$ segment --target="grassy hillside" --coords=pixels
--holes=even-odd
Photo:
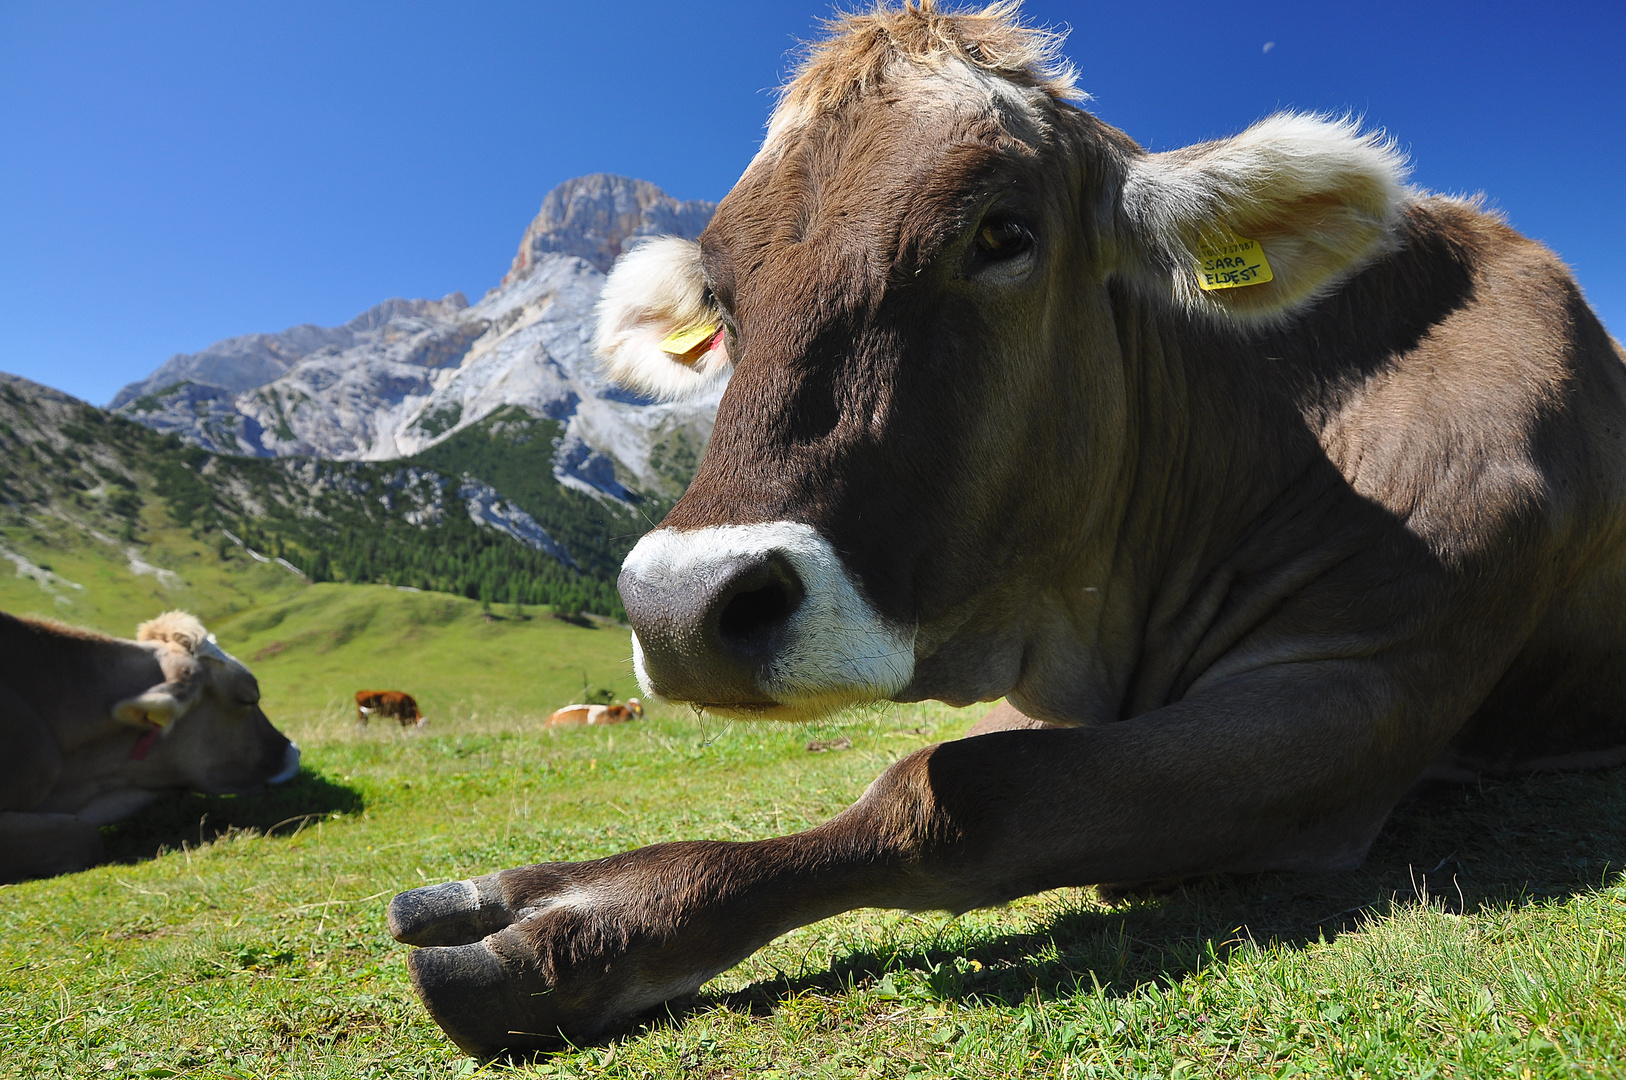
[[[347,466],[208,458],[199,451],[176,447],[145,429],[21,380],[0,380],[0,448],[9,467],[0,476],[0,611],[54,618],[128,637],[139,622],[172,607],[191,609],[260,676],[268,714],[281,724],[348,720],[353,692],[363,688],[401,688],[416,694],[428,715],[538,716],[580,697],[584,686],[632,695],[627,632],[603,620],[553,618],[549,608],[511,603],[506,589],[486,611],[474,598],[407,587],[309,582],[294,569],[254,554],[225,535],[229,525],[265,553],[301,557],[298,538],[352,529],[386,550],[443,554],[469,535],[502,557],[466,565],[500,577],[516,558],[535,558],[556,574],[566,574],[556,562],[453,514],[415,547],[400,535],[420,533],[410,522],[381,515],[368,532],[369,500],[356,498],[321,469]],[[301,467],[318,481],[284,505],[279,486]],[[560,608],[614,607],[589,603],[567,586]],[[302,518],[295,511],[315,505],[329,511],[321,518]],[[371,475],[360,466],[344,478],[357,483]],[[233,506],[245,512],[246,523],[223,516]],[[266,509],[258,518],[246,515],[252,505]]]
[[[580,699],[584,687],[610,689],[621,699],[639,693],[631,674],[629,631],[612,622],[563,622],[542,609],[502,607],[487,617],[474,602],[442,594],[405,592],[386,586],[314,585],[285,600],[260,607],[217,625],[220,643],[251,666],[263,684],[268,708],[307,723],[332,715],[353,720],[352,694],[363,687],[409,689],[430,718],[538,720],[559,706]]]
[[[408,460],[453,475],[473,475],[490,484],[548,528],[588,573],[613,582],[627,553],[651,523],[664,516],[671,503],[651,496],[634,511],[606,499],[596,499],[558,484],[553,475],[555,447],[564,432],[562,423],[533,415],[518,406],[506,406]],[[681,478],[685,483],[697,463],[689,462]]]
[[[437,456],[438,466],[416,461],[377,463],[238,458],[211,454],[26,380],[0,374],[0,530],[54,528],[46,519],[69,522],[110,549],[163,547],[177,527],[227,561],[243,543],[266,558],[281,558],[314,581],[390,584],[446,592],[490,603],[545,604],[567,610],[620,614],[614,579],[622,556],[648,525],[646,518],[615,503],[564,490],[551,477],[551,421],[534,421],[521,411],[503,421],[489,421],[468,430]],[[570,552],[575,566],[470,516],[462,489],[468,480],[490,484],[472,471],[475,465],[497,472],[521,494],[502,497],[528,511]]]
[[[453,713],[535,718],[580,697],[583,687],[611,690],[619,697],[635,695],[627,630],[607,620],[560,620],[543,607],[502,605],[485,614],[477,602],[450,595],[371,585],[306,584],[282,567],[258,563],[233,546],[223,560],[215,547],[178,529],[152,529],[139,557],[152,560],[165,574],[133,572],[118,543],[105,544],[59,519],[45,519],[40,527],[0,530],[8,549],[50,572],[45,584],[0,563],[0,611],[58,619],[129,637],[137,623],[173,606],[195,611],[217,635],[222,645],[247,663],[260,679],[267,713],[281,726],[351,722],[353,692],[365,688],[399,688],[414,693],[426,714],[439,719]]]
[[[980,710],[896,707],[807,727],[715,723],[656,708],[646,722],[605,729],[541,729],[540,715],[590,686],[631,693],[624,629],[523,607],[381,585],[314,583],[250,555],[186,513],[186,491],[248,503],[261,496],[189,466],[140,429],[99,420],[72,399],[32,401],[22,420],[1,382],[0,606],[130,634],[136,622],[172,605],[194,609],[261,678],[267,713],[305,748],[305,773],[262,797],[171,796],[107,832],[112,864],[56,879],[0,887],[0,1077],[425,1078],[499,1072],[460,1057],[412,998],[399,946],[384,931],[384,904],[398,890],[541,860],[590,858],[665,839],[766,837],[806,828],[847,806],[885,766],[922,745],[961,734]],[[1242,874],[1109,902],[1090,890],[1060,890],[951,920],[933,913],[856,912],[790,933],[684,1001],[583,1046],[502,1071],[505,1076],[730,1079],[804,1077],[1555,1077],[1626,1076],[1626,770],[1427,790],[1395,812],[1360,872],[1338,875]],[[365,685],[414,692],[433,721],[423,732],[354,727],[348,696]]]

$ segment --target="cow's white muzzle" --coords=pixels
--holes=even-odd
[[[626,558],[618,585],[632,626],[636,674],[645,693],[697,705],[725,714],[780,719],[807,719],[847,704],[890,698],[910,681],[914,666],[914,631],[886,623],[863,597],[833,548],[810,525],[783,521],[741,526],[716,526],[685,532],[661,528],[646,535]]]

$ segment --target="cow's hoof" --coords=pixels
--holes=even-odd
[[[612,1026],[631,1021],[662,1003],[693,993],[710,977],[749,953],[750,947],[719,943],[715,924],[693,916],[697,903],[683,890],[693,885],[669,870],[696,854],[680,845],[664,845],[589,863],[534,865],[465,881],[421,888],[397,896],[389,906],[389,928],[398,940],[423,947],[408,957],[413,985],[431,1015],[459,1047],[476,1057],[506,1051],[528,1052],[597,1039]]]
[[[616,984],[609,971],[622,956],[587,946],[582,955],[590,958],[587,972],[559,970],[556,944],[572,955],[595,936],[580,923],[580,912],[548,910],[549,893],[563,880],[548,867],[532,867],[529,879],[541,879],[528,903],[516,897],[514,886],[528,877],[511,872],[420,888],[395,896],[388,908],[388,924],[393,937],[419,947],[407,957],[412,984],[432,1017],[463,1051],[482,1058],[506,1051],[528,1052],[559,1047],[566,1040],[579,1042],[596,1037],[616,1011],[602,995]]]
[[[488,1058],[503,1052],[528,1052],[560,1047],[569,1033],[562,1031],[548,1006],[549,988],[541,978],[501,958],[485,941],[460,946],[421,948],[407,956],[411,982],[430,1015],[460,1049],[473,1057]]]
[[[514,922],[514,915],[500,889],[496,874],[479,878],[423,887],[399,894],[389,904],[387,917],[389,931],[398,941],[415,946],[452,946],[476,942]]]

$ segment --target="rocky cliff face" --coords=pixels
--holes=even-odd
[[[641,237],[659,235],[697,236],[710,219],[716,204],[701,200],[681,201],[673,199],[651,183],[603,174],[595,174],[563,183],[545,197],[540,211],[526,231],[508,274],[502,280],[504,286],[529,275],[546,255],[555,253],[579,256],[606,274],[627,243]]]
[[[605,384],[591,352],[592,310],[609,267],[626,246],[645,235],[699,235],[715,205],[675,200],[644,181],[596,174],[567,182],[548,194],[501,283],[471,307],[459,293],[442,300],[388,300],[339,328],[304,327],[228,339],[196,354],[175,356],[147,378],[122,390],[112,405],[132,418],[217,453],[266,457],[300,455],[343,460],[384,460],[415,454],[508,405],[563,424],[552,465],[556,479],[567,488],[624,503],[640,492],[671,497],[688,477],[674,474],[670,462],[692,456],[707,441],[719,391],[704,400],[674,404],[654,404]]]
[[[462,293],[453,293],[439,301],[391,299],[373,307],[340,327],[326,328],[305,323],[276,334],[251,334],[222,340],[195,354],[176,354],[145,379],[126,385],[108,406],[116,409],[144,395],[152,394],[186,381],[233,391],[251,390],[284,374],[299,360],[324,349],[347,349],[377,334],[395,317],[449,318],[469,306]]]

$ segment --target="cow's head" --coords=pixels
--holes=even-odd
[[[797,718],[861,700],[937,698],[960,704],[1007,695],[1035,714],[1064,717],[1090,647],[1093,595],[1114,570],[1115,520],[1135,478],[1131,442],[1145,435],[1150,384],[1176,376],[1156,368],[1161,326],[1239,337],[1284,323],[1386,249],[1405,200],[1397,154],[1350,123],[1277,115],[1231,139],[1155,155],[1063,99],[1077,96],[1054,36],[1018,25],[1008,5],[952,16],[922,4],[841,19],[782,95],[763,146],[697,243],[671,237],[646,243],[621,260],[603,290],[596,343],[614,378],[660,396],[676,397],[728,376],[711,443],[686,495],[628,557],[619,581],[644,690],[731,714]],[[1198,277],[1204,258],[1248,239],[1266,252],[1272,280],[1208,291]]]
[[[238,660],[222,650],[195,617],[175,610],[140,625],[136,640],[150,648],[164,678],[145,692],[116,702],[111,709],[113,718],[141,733],[131,756],[141,763],[130,778],[142,787],[151,789],[182,788],[215,794],[248,791],[290,779],[299,771],[300,749],[272,726],[259,707],[258,681]]]

